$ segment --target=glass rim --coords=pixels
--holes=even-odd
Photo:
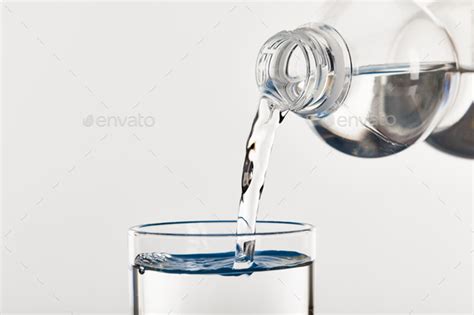
[[[188,221],[169,221],[144,224],[133,226],[128,230],[130,234],[139,235],[165,236],[180,237],[230,237],[253,236],[263,236],[280,235],[310,232],[317,230],[312,224],[289,221],[267,220],[257,220],[257,229],[259,224],[275,224],[296,226],[301,227],[296,229],[286,229],[277,231],[246,233],[187,233],[150,231],[145,229],[152,227],[191,224],[215,224],[232,223],[237,224],[237,220],[190,220]]]

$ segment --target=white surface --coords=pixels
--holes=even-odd
[[[2,251],[2,288],[3,312],[60,312],[126,312],[128,308],[127,227],[136,224],[164,220],[234,218],[236,214],[243,149],[257,102],[253,68],[257,52],[262,42],[275,32],[314,20],[326,8],[320,4],[216,4],[126,4],[43,4],[11,3],[2,15],[3,37],[3,189],[2,229],[4,244]],[[463,313],[471,311],[472,162],[439,153],[424,143],[397,156],[376,160],[356,159],[331,150],[310,131],[300,118],[289,117],[277,135],[260,217],[306,221],[318,226],[317,309],[322,312],[421,313]],[[126,117],[129,113],[155,117],[154,127],[85,127],[81,121],[89,115]]]

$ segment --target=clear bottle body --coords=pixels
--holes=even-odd
[[[321,23],[305,25],[293,31],[279,33],[269,40],[262,49],[257,64],[257,79],[263,94],[272,99],[277,106],[285,107],[310,121],[310,125],[327,143],[341,152],[360,157],[382,157],[402,151],[416,142],[426,139],[431,133],[448,128],[462,118],[469,108],[452,108],[458,92],[460,73],[455,47],[448,33],[429,12],[411,2],[358,3],[344,4],[337,9],[336,14]],[[354,25],[354,16],[358,15],[371,18],[358,20]]]
[[[457,86],[458,76],[455,63],[421,63],[419,69],[415,74],[410,71],[410,64],[389,64],[359,68],[352,75],[351,88],[343,105],[336,111],[322,119],[311,119],[310,123],[319,135],[329,144],[338,150],[355,156],[366,157],[381,157],[400,152],[419,140],[425,139],[436,126],[446,108],[452,100]]]

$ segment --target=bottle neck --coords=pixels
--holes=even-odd
[[[309,24],[292,31],[281,31],[267,40],[261,49],[257,60],[256,71],[257,82],[263,96],[268,98],[281,110],[289,110],[306,118],[319,118],[327,116],[341,106],[349,90],[351,79],[352,67],[350,55],[346,44],[337,31],[328,25],[320,24]]]

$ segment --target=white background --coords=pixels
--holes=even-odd
[[[328,7],[316,2],[307,4],[129,3],[44,4],[10,3],[3,9],[2,110],[3,191],[2,218],[2,312],[60,312],[128,312],[127,227],[137,224],[164,220],[235,218],[240,188],[239,182],[245,142],[256,107],[257,93],[254,77],[254,61],[260,45],[272,34],[317,19]],[[269,219],[288,219],[313,223],[318,227],[317,305],[319,312],[436,313],[467,313],[471,311],[472,165],[470,161],[446,155],[422,143],[396,156],[374,160],[357,159],[333,151],[313,134],[302,119],[291,116],[279,130],[274,148],[260,215]],[[157,121],[153,127],[85,127],[82,120],[88,116],[135,116],[151,116]],[[470,20],[464,20],[465,34],[469,34]]]

